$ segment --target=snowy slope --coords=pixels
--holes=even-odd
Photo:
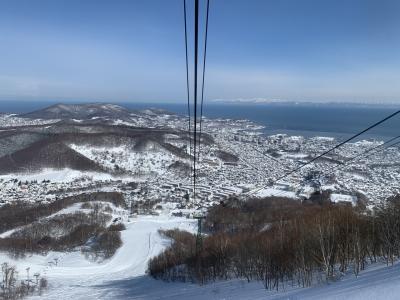
[[[111,259],[102,263],[95,263],[85,259],[79,252],[67,253],[49,253],[46,257],[34,255],[22,260],[16,260],[12,261],[21,272],[27,267],[31,267],[32,272],[39,272],[48,277],[50,289],[41,297],[35,295],[32,299],[114,299],[175,299],[179,300],[188,299],[194,300],[201,299],[326,299],[397,299],[400,294],[400,263],[390,267],[378,264],[370,267],[357,278],[350,274],[339,281],[310,288],[296,288],[288,287],[282,291],[266,291],[261,283],[257,282],[248,283],[243,280],[222,281],[201,286],[189,283],[169,283],[153,279],[145,275],[148,259],[158,253],[170,243],[158,234],[159,228],[166,229],[178,228],[191,231],[195,230],[195,223],[190,219],[162,216],[141,216],[127,223],[127,229],[121,233],[124,244]],[[0,261],[11,261],[10,257],[0,254]],[[127,216],[121,211],[121,217],[127,222]],[[53,263],[56,257],[58,261],[57,266]]]
[[[88,171],[84,172],[67,168],[62,169],[58,170],[58,169],[45,168],[38,172],[34,173],[34,172],[24,174],[20,174],[16,175],[14,174],[0,175],[0,179],[7,180],[18,178],[19,181],[29,181],[38,180],[36,181],[50,180],[53,182],[70,182],[76,180],[77,178],[88,177],[93,179],[91,180],[106,180],[113,179],[113,176],[107,173],[93,172]]]
[[[154,147],[154,149],[148,149],[147,151],[139,152],[132,151],[131,147],[126,146],[112,147],[99,147],[80,145],[71,144],[70,147],[77,152],[105,167],[113,170],[116,164],[121,169],[128,171],[136,172],[140,171],[145,172],[155,172],[159,174],[162,174],[166,172],[168,166],[177,160],[177,157],[160,147]]]
[[[382,299],[399,299],[400,291],[400,265],[398,264],[393,267],[383,267],[372,269],[363,273],[357,278],[351,275],[344,280],[327,285],[323,284],[317,287],[290,289],[278,292],[274,291],[266,291],[263,287],[261,283],[255,282],[248,283],[243,280],[226,281],[199,286],[199,285],[184,283],[168,283],[152,279],[145,276],[129,279],[112,281],[97,288],[103,289],[102,298],[107,299],[156,299],[181,300],[188,299],[192,300],[209,299],[255,300],[260,299],[336,299],[334,300],[343,299],[369,300]]]
[[[16,266],[22,276],[24,274],[27,267],[31,267],[31,274],[38,272],[47,277],[49,281],[50,287],[44,299],[69,299],[72,297],[75,299],[95,299],[104,298],[104,290],[97,288],[101,285],[105,285],[108,281],[113,280],[131,278],[144,275],[147,268],[148,259],[156,255],[170,243],[158,234],[158,229],[169,229],[178,228],[191,231],[195,230],[195,221],[184,218],[170,218],[165,216],[149,217],[140,217],[127,223],[127,215],[121,212],[121,216],[126,222],[127,229],[122,234],[123,245],[111,259],[101,263],[92,262],[85,259],[79,251],[67,253],[62,253],[52,252],[45,256],[35,255],[19,260],[15,260],[2,253],[0,255],[0,262],[8,262]],[[55,259],[59,260],[55,266]]]
[[[254,194],[254,196],[264,198],[262,197],[278,196],[292,198],[296,199],[297,198],[295,192],[281,190],[281,189],[268,188],[264,188],[259,190]]]

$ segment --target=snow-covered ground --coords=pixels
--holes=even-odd
[[[59,121],[58,119],[50,120],[33,119],[25,118],[18,117],[17,115],[13,114],[0,114],[0,127],[6,128],[9,127],[25,126],[32,125],[38,125],[51,124],[55,123]]]
[[[162,174],[166,172],[168,166],[177,160],[175,156],[167,151],[156,145],[150,145],[146,151],[138,152],[133,151],[131,147],[126,146],[112,147],[97,147],[71,144],[70,147],[81,154],[107,168],[111,169],[115,169],[116,166],[121,169],[134,172],[155,172],[159,174]]]
[[[348,299],[397,299],[400,292],[400,263],[387,267],[382,264],[371,265],[357,277],[352,274],[348,274],[338,281],[327,284],[323,283],[309,288],[303,288],[287,286],[282,291],[267,291],[260,282],[248,282],[244,280],[221,281],[204,285],[156,280],[146,275],[147,264],[149,259],[162,251],[170,242],[158,233],[158,229],[170,229],[177,228],[193,232],[197,229],[195,220],[169,216],[165,214],[158,216],[142,216],[131,218],[122,210],[116,212],[121,216],[127,228],[122,233],[123,245],[112,258],[101,263],[95,262],[85,259],[79,251],[63,253],[51,252],[47,256],[33,255],[21,260],[15,260],[1,253],[0,258],[1,262],[7,261],[16,266],[22,277],[25,273],[26,268],[30,267],[30,274],[37,272],[48,279],[50,285],[48,290],[41,296],[33,296],[32,299],[72,299],[76,300],[83,299],[174,299],[178,300],[189,299],[193,300],[202,299]],[[80,206],[76,204],[59,213],[75,212]]]
[[[400,292],[400,264],[396,264],[394,267],[388,267],[380,266],[364,272],[357,278],[351,275],[340,281],[328,284],[322,284],[318,286],[309,288],[288,288],[284,291],[266,291],[261,283],[257,282],[248,283],[244,280],[222,281],[216,283],[208,284],[202,286],[188,283],[169,283],[152,279],[146,276],[141,276],[129,279],[112,281],[97,287],[100,298],[109,299],[149,299],[153,300],[157,299],[180,300],[189,299],[193,300],[210,299],[254,300],[263,299],[313,299],[317,300],[324,299],[353,299],[358,300],[397,299]]]
[[[349,195],[346,195],[333,193],[333,194],[330,195],[330,200],[335,203],[341,203],[339,202],[349,203],[356,207],[357,203],[357,197]]]
[[[119,288],[99,288],[102,286],[106,287],[110,283],[144,276],[149,258],[156,255],[169,244],[168,240],[159,235],[158,230],[178,228],[191,231],[195,230],[195,220],[190,219],[164,216],[141,216],[127,221],[127,215],[121,215],[125,220],[127,229],[121,232],[123,245],[112,258],[101,263],[89,261],[79,251],[62,253],[50,252],[46,256],[36,255],[17,260],[9,258],[5,253],[0,253],[0,262],[7,262],[16,266],[22,276],[24,276],[26,268],[30,267],[30,273],[33,274],[37,272],[48,279],[50,287],[44,296],[45,299],[116,299],[122,299],[117,296]],[[57,259],[57,265],[54,264]]]
[[[1,175],[0,179],[7,180],[18,178],[19,181],[32,181],[36,180],[38,181],[49,180],[53,182],[70,182],[83,177],[91,178],[91,180],[108,180],[113,179],[113,176],[107,173],[93,172],[84,172],[67,168],[59,170],[53,169],[44,168],[39,172],[35,173],[19,174],[17,175],[13,174]]]
[[[263,188],[265,189],[260,189],[255,193],[253,195],[260,198],[265,197],[276,196],[292,198],[296,199],[296,195],[295,192],[282,190],[281,189],[267,188]]]

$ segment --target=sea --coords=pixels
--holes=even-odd
[[[377,122],[400,109],[400,105],[373,105],[329,103],[279,103],[256,104],[231,103],[205,103],[203,109],[203,115],[208,118],[247,119],[264,126],[264,134],[269,135],[281,133],[292,135],[300,135],[308,137],[319,136],[328,136],[340,139],[345,139]],[[378,139],[383,140],[400,135],[400,113],[391,119],[362,135],[358,139]],[[21,114],[44,108],[59,102],[43,101],[0,101],[0,112]],[[155,103],[133,102],[114,102],[131,109],[160,108],[182,115],[187,115],[187,104],[183,101],[179,103]]]

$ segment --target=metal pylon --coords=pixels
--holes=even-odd
[[[198,220],[198,227],[196,239],[196,252],[197,254],[201,252],[203,246],[202,243],[203,242],[202,235],[202,220],[206,218],[205,217],[204,215],[198,215],[193,218]]]

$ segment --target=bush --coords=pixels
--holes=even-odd
[[[120,232],[106,230],[106,231],[99,233],[97,237],[96,238],[96,243],[93,248],[92,248],[94,252],[106,259],[112,257],[115,253],[118,248],[122,245],[121,235]]]
[[[122,244],[120,231],[125,229],[124,224],[113,224],[106,229],[105,226],[111,219],[111,215],[100,212],[100,206],[97,204],[89,206],[94,210],[87,214],[79,211],[72,214],[65,214],[57,215],[52,218],[39,221],[23,227],[11,234],[8,238],[0,239],[0,250],[8,251],[13,257],[21,257],[28,253],[45,253],[51,250],[56,251],[70,251],[79,246],[85,246],[82,250],[85,254],[93,256],[96,259],[100,258],[105,259],[111,257]]]
[[[7,263],[2,263],[0,273],[2,279],[2,283],[0,285],[0,299],[8,300],[16,299],[20,299],[24,297],[32,295],[36,293],[41,294],[43,290],[47,288],[47,280],[44,278],[40,278],[39,274],[35,274],[36,282],[31,280],[27,278],[23,280],[19,280],[17,271],[15,267],[10,265]]]
[[[46,278],[41,278],[39,282],[39,294],[41,295],[43,291],[47,289],[48,287],[48,282]]]
[[[46,217],[76,203],[83,202],[103,201],[112,203],[117,206],[126,207],[125,201],[121,193],[113,192],[95,192],[90,194],[85,194],[76,195],[57,200],[49,204],[40,204],[30,205],[26,203],[20,202],[5,205],[0,208],[0,233],[1,233],[14,228],[32,223],[36,221],[40,218]]]
[[[203,237],[203,246],[199,253],[195,251],[195,236],[187,232],[173,231],[162,232],[164,235],[172,239],[172,245],[158,256],[150,260],[148,271],[153,277],[168,280],[189,280],[199,282],[221,279],[240,278],[262,281],[267,289],[277,289],[286,282],[291,282],[297,285],[309,286],[318,275],[325,274],[325,280],[330,280],[349,270],[356,275],[368,264],[383,259],[392,264],[400,255],[400,196],[389,198],[385,205],[377,208],[375,214],[371,215],[350,206],[336,205],[303,205],[299,203],[292,203],[285,199],[270,198],[262,200],[251,200],[242,204],[229,205],[225,204],[212,208],[205,221],[208,236]]]
[[[108,231],[122,231],[126,229],[126,227],[123,223],[119,223],[117,224],[113,224],[108,227]]]

